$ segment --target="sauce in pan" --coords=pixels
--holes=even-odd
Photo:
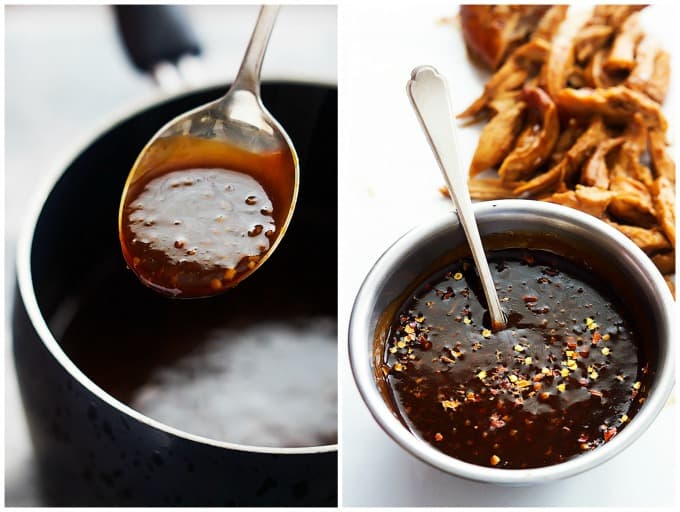
[[[286,272],[297,254],[282,248],[281,258],[275,258],[239,288],[238,292],[198,301],[173,301],[141,287],[136,278],[116,261],[98,264],[89,285],[71,300],[65,301],[50,320],[50,327],[71,360],[100,387],[117,399],[149,417],[186,432],[216,440],[253,446],[294,447],[328,445],[337,441],[337,325],[335,300],[317,301],[308,292],[314,285],[296,270]],[[310,267],[318,274],[324,270],[314,262]]]
[[[383,372],[399,413],[410,430],[442,452],[472,464],[502,468],[534,468],[558,463],[607,443],[628,424],[646,398],[651,373],[627,308],[589,272],[566,259],[546,251],[515,249],[490,252],[491,271],[509,321],[507,329],[491,333],[482,290],[471,260],[461,259],[417,289],[393,320],[387,340]]]
[[[289,194],[295,179],[295,164],[288,153],[276,152],[261,154],[249,153],[216,141],[180,136],[163,138],[155,142],[135,169],[136,179],[131,182],[126,192],[120,219],[120,234],[123,253],[127,263],[144,284],[165,295],[176,297],[198,297],[214,295],[236,285],[251,273],[270,252],[284,229],[291,204]]]

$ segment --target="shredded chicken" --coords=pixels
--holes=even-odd
[[[654,205],[659,225],[674,247],[675,245],[675,216],[674,209],[675,201],[674,186],[668,179],[662,176],[655,180],[652,186],[652,192]]]
[[[502,162],[514,147],[515,140],[522,125],[526,104],[522,102],[517,102],[496,114],[483,129],[470,167],[470,175],[473,176]]]
[[[635,113],[630,121],[626,126],[622,135],[625,147],[633,154],[635,159],[639,160],[646,151],[647,149],[648,130],[643,118],[639,113]]]
[[[613,139],[609,139],[601,142],[597,147],[595,151],[584,165],[581,173],[581,177],[580,181],[585,185],[598,187],[607,190],[610,184],[609,175],[609,170],[606,161],[606,156],[614,149],[620,146],[626,140],[621,137]]]
[[[585,131],[583,125],[574,118],[570,118],[567,122],[562,124],[561,131],[550,158],[550,165],[552,166],[560,162],[563,158],[567,151],[571,148],[578,138]]]
[[[471,197],[481,201],[499,199],[513,197],[513,189],[518,185],[515,183],[504,184],[499,178],[473,178],[469,180],[469,190]],[[449,196],[448,190],[444,187],[445,195]]]
[[[585,10],[585,12],[580,12],[575,16],[568,16],[560,25],[553,39],[550,51],[543,70],[544,81],[547,91],[551,98],[555,98],[561,89],[565,87],[568,73],[574,61],[574,39],[582,28],[592,13]]]
[[[560,162],[544,173],[538,175],[515,189],[515,193],[518,195],[525,193],[529,193],[533,195],[553,189],[559,183],[570,180],[580,167],[592,154],[600,143],[606,139],[609,135],[606,130],[601,118],[595,117],[586,131],[581,135],[567,152]]]
[[[568,9],[568,5],[553,5],[548,9],[540,20],[535,30],[531,36],[531,39],[535,39],[540,38],[546,41],[551,41],[566,16]]]
[[[654,208],[652,204],[652,197],[647,187],[639,181],[624,175],[619,174],[613,176],[609,190],[615,194],[609,206],[609,212],[616,219],[625,223],[645,227],[653,227],[656,223],[656,216]]]
[[[485,65],[492,69],[496,69],[502,64],[509,52],[525,41],[534,30],[546,30],[537,28],[539,21],[551,6],[543,5],[462,5],[460,9],[461,23],[467,46],[471,53]]]
[[[654,64],[654,72],[645,89],[645,93],[654,100],[660,103],[664,100],[667,92],[670,79],[670,62],[671,62],[669,53],[663,50],[659,50],[656,54]]]
[[[654,255],[651,259],[655,264],[662,274],[671,274],[675,272],[675,251],[671,251],[669,252],[661,253]]]
[[[645,8],[647,6],[642,4],[634,5],[597,5],[594,10],[593,18],[595,22],[615,27],[620,27],[629,16]]]
[[[624,83],[627,87],[645,94],[658,103],[662,103],[666,95],[670,77],[670,57],[668,53],[661,49],[649,38],[644,38],[637,47],[635,65],[632,71]]]
[[[606,25],[591,25],[583,28],[574,38],[574,48],[576,60],[581,63],[586,62],[597,52],[605,46],[614,32],[614,28]]]
[[[657,177],[664,177],[670,181],[675,183],[675,165],[668,152],[665,135],[662,131],[654,129],[649,131],[649,150],[654,170]]]
[[[511,197],[531,198],[576,208],[606,221],[630,238],[648,254],[673,287],[667,274],[674,272],[675,223],[674,204],[675,166],[666,141],[668,123],[660,107],[669,87],[670,56],[643,31],[638,13],[644,5],[599,5],[574,12],[566,5],[546,6],[546,10],[532,22],[532,29],[517,26],[520,7],[496,6],[495,16],[506,16],[508,33],[521,34],[516,40],[506,36],[507,48],[497,64],[498,69],[489,79],[481,96],[457,117],[479,120],[486,115],[488,122],[483,129],[470,168],[470,193],[474,199],[487,200]],[[495,170],[498,177],[480,178],[478,174]],[[494,34],[479,35],[480,40]]]
[[[619,32],[613,44],[608,57],[604,64],[605,69],[609,72],[629,72],[635,65],[635,50],[638,43],[643,36],[643,31],[639,24],[639,13],[634,13],[627,17],[623,23]]]
[[[658,252],[671,250],[672,246],[664,234],[655,228],[650,229],[627,225],[620,224],[610,221],[606,221],[611,225],[620,231],[629,238],[639,247],[648,254],[653,254]]]
[[[665,132],[667,128],[667,122],[657,103],[650,99],[645,95],[622,86],[617,86],[604,89],[595,89],[585,88],[579,89],[567,88],[560,90],[556,97],[556,101],[561,109],[570,115],[588,117],[594,114],[600,114],[610,122],[619,123],[629,122],[635,113],[640,113],[645,121],[648,127],[660,129]]]
[[[535,73],[549,51],[550,45],[541,39],[537,39],[520,46],[485,85],[483,94],[476,100],[463,112],[456,117],[463,118],[476,117],[485,109],[493,99],[509,91],[521,89],[526,81]]]
[[[607,88],[613,86],[614,82],[604,69],[603,64],[607,54],[607,50],[603,49],[595,53],[584,70],[584,78],[590,88]]]
[[[651,170],[641,162],[637,146],[626,141],[618,151],[612,153],[609,158],[611,171],[610,178],[614,175],[628,177],[638,181],[645,186],[649,188],[654,180]]]
[[[577,185],[576,189],[564,192],[556,193],[543,200],[545,201],[571,207],[585,212],[599,218],[603,217],[613,195],[611,192],[595,187],[585,187]]]
[[[674,298],[675,296],[675,282],[674,273],[673,275],[665,274],[664,279],[670,290]]]
[[[532,174],[550,155],[559,134],[559,123],[556,106],[547,94],[539,88],[528,88],[523,91],[522,97],[527,105],[529,118],[525,128],[519,136],[514,150],[504,159],[498,172],[502,181],[506,183],[523,179]]]

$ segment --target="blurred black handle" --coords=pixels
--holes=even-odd
[[[136,67],[143,72],[150,72],[161,62],[177,63],[181,57],[188,55],[199,55],[201,51],[197,37],[186,19],[181,7],[174,5],[115,5],[114,10],[120,36],[130,58]]]

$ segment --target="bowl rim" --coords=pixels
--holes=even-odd
[[[673,298],[661,274],[645,253],[624,235],[608,224],[590,215],[561,205],[522,199],[510,199],[477,203],[473,205],[475,216],[488,218],[511,211],[515,215],[518,211],[553,217],[593,230],[600,236],[611,238],[618,247],[629,255],[644,272],[652,292],[660,297],[659,308],[668,328],[668,339],[663,342],[666,356],[659,361],[654,388],[644,405],[624,430],[603,446],[558,464],[530,469],[507,469],[487,467],[465,462],[445,454],[411,433],[393,413],[376,386],[372,350],[375,325],[369,325],[373,309],[373,291],[381,285],[403,255],[433,234],[443,229],[461,229],[456,214],[451,212],[412,229],[394,242],[373,265],[360,288],[351,311],[348,335],[348,346],[350,363],[355,383],[370,413],[381,428],[401,447],[424,462],[447,473],[470,480],[503,485],[524,485],[547,482],[570,477],[603,463],[622,451],[639,437],[651,424],[661,411],[673,388],[675,355],[672,340],[674,329]]]
[[[188,441],[233,451],[277,455],[307,455],[338,452],[338,444],[311,446],[290,448],[249,445],[221,441],[184,431],[144,415],[110,395],[81,371],[65,353],[49,329],[42,315],[34,292],[31,265],[32,246],[36,228],[45,203],[55,186],[69,167],[91,144],[104,136],[118,125],[149,110],[190,95],[205,93],[217,88],[227,89],[229,84],[221,80],[215,80],[197,87],[171,92],[154,90],[147,96],[132,102],[111,115],[103,117],[98,126],[85,132],[72,146],[61,153],[45,173],[33,197],[18,237],[16,253],[17,299],[21,301],[33,328],[45,347],[56,361],[75,380],[104,403],[147,426]],[[332,81],[278,78],[273,77],[263,81],[262,85],[318,86],[337,90],[337,84]],[[17,342],[13,333],[13,343]]]

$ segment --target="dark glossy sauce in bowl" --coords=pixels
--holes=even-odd
[[[589,270],[549,251],[511,249],[490,252],[491,271],[504,309],[509,316],[508,328],[492,334],[480,284],[471,260],[461,259],[421,284],[403,304],[389,328],[382,371],[400,417],[413,433],[450,456],[479,465],[511,469],[540,467],[559,463],[607,443],[629,423],[645,399],[651,374],[647,356],[641,348],[640,326],[635,325],[627,305]]]

